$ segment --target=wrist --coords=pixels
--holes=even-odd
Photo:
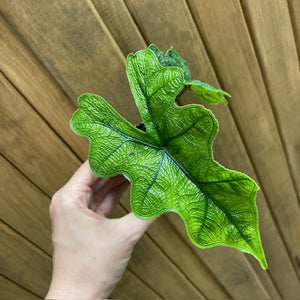
[[[49,290],[45,299],[62,300],[79,300],[77,299],[85,300],[104,299],[108,299],[109,293],[104,291],[99,285],[92,282],[88,282],[87,280],[72,280],[64,278],[64,279],[53,278],[51,282]]]
[[[60,299],[62,300],[67,299],[74,300],[80,299],[84,300],[95,299],[105,299],[110,295],[104,291],[106,291],[105,278],[103,272],[99,273],[95,276],[95,271],[92,264],[88,261],[85,255],[78,254],[76,251],[70,252],[55,246],[53,258],[53,273],[51,283],[47,294],[46,299]]]

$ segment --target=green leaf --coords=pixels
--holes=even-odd
[[[226,99],[222,96],[232,97],[229,94],[224,91],[220,89],[217,89],[210,85],[206,83],[204,83],[198,80],[193,80],[185,84],[189,87],[190,87],[191,91],[197,95],[199,99],[205,101],[210,104],[227,103]]]
[[[142,219],[150,219],[168,211],[172,211],[180,215],[184,222],[191,241],[201,249],[219,245],[233,247],[251,254],[259,260],[265,270],[267,266],[259,235],[257,210],[255,203],[255,198],[258,187],[254,181],[244,174],[224,168],[213,159],[212,144],[218,129],[218,123],[211,111],[198,104],[178,106],[173,101],[185,84],[183,68],[161,65],[152,50],[147,49],[128,56],[126,69],[132,93],[145,125],[146,132],[139,130],[124,119],[101,97],[93,94],[83,94],[78,101],[79,108],[71,119],[71,127],[78,134],[86,137],[90,140],[89,160],[91,168],[99,177],[108,177],[123,174],[131,181],[131,206],[135,215]]]
[[[158,46],[151,44],[148,48],[153,52],[161,65],[165,67],[171,66],[175,66],[182,69],[184,74],[184,82],[185,86],[189,87],[192,92],[201,100],[214,105],[221,103],[228,103],[224,97],[224,96],[231,97],[231,95],[220,89],[216,89],[210,85],[202,82],[198,80],[191,80],[191,76],[188,63],[172,48],[168,50],[165,54],[159,50]]]
[[[184,73],[184,78],[186,82],[191,81],[191,76],[189,68],[189,64],[173,49],[173,47],[168,50],[165,55],[156,45],[152,44],[147,48],[149,49],[155,54],[160,64],[165,67],[174,66],[178,67],[182,69]]]

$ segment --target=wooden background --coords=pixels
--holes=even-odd
[[[62,186],[87,157],[88,144],[86,140],[75,135],[69,128],[69,121],[76,108],[76,98],[85,91],[102,95],[126,118],[136,124],[141,120],[131,94],[125,72],[126,54],[145,48],[152,42],[165,51],[172,46],[190,63],[192,77],[222,88],[232,95],[229,105],[210,106],[220,122],[220,131],[214,144],[215,158],[227,167],[244,172],[256,180],[261,188],[257,198],[262,240],[269,266],[264,272],[253,258],[236,250],[222,247],[200,250],[189,242],[182,222],[175,214],[167,214],[158,219],[138,244],[123,278],[110,297],[131,299],[300,299],[300,216],[299,212],[300,172],[300,144],[299,140],[300,118],[300,80],[299,65],[300,43],[300,0],[294,0],[91,0],[1,0],[1,164],[0,299],[40,299],[46,295],[51,275],[51,234],[48,208],[52,194]],[[115,214],[121,215],[130,210],[127,191]],[[194,97],[186,91],[179,99],[180,104],[198,102]]]

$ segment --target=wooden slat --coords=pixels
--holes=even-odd
[[[249,36],[240,5],[238,1],[225,2],[218,0],[212,1],[189,1],[192,8],[195,20],[209,50],[223,86],[233,96],[230,102],[230,106],[243,137],[258,176],[262,188],[289,252],[293,262],[296,266],[296,257],[300,251],[299,235],[300,221],[297,199],[281,142],[259,67]],[[292,298],[299,294],[296,288],[288,288],[291,283],[286,277],[286,286],[284,290],[283,280],[276,281],[284,296]],[[229,57],[235,57],[232,62],[227,61]],[[226,21],[226,30],[223,29]]]
[[[153,247],[153,243],[148,236],[144,235],[135,247],[133,254],[128,266],[137,274],[142,274],[145,281],[152,284],[152,286],[163,298],[178,299],[194,298],[195,299],[205,299],[201,292],[201,286],[197,288],[191,284],[189,279],[182,275],[174,265],[171,265],[167,259],[161,257],[160,248],[156,247]],[[152,248],[151,252],[148,250]]]
[[[187,55],[189,53],[188,48],[189,48],[187,44],[188,40],[185,40],[185,34],[192,28],[193,33],[192,36],[197,37],[196,31],[194,30],[195,28],[192,21],[191,23],[189,19],[190,17],[188,11],[187,12],[186,7],[184,4],[182,5],[181,6],[176,4],[177,3],[176,1],[172,2],[172,5],[169,5],[164,3],[162,4],[158,2],[156,6],[156,7],[158,10],[162,9],[166,6],[167,9],[163,10],[166,15],[170,14],[168,18],[161,18],[160,24],[159,22],[154,22],[153,20],[154,18],[151,19],[150,25],[151,27],[151,22],[153,22],[156,24],[158,24],[155,30],[155,27],[152,32],[151,29],[149,30],[150,34],[148,37],[148,30],[149,23],[147,23],[149,18],[149,13],[154,10],[152,7],[152,10],[145,10],[144,18],[141,18],[142,20],[140,24],[139,23],[139,27],[143,29],[147,28],[147,32],[143,33],[148,41],[151,39],[149,37],[150,36],[152,37],[156,35],[156,37],[162,37],[161,41],[161,45],[163,45],[164,49],[170,48],[168,47],[171,45],[167,44],[170,42],[170,38],[168,41],[167,38],[168,36],[175,40],[177,40],[178,45],[179,46],[185,49],[187,49],[186,52]],[[286,263],[287,258],[286,255],[285,251],[279,238],[279,242],[278,240],[278,235],[276,232],[272,219],[270,219],[270,215],[264,199],[263,194],[259,194],[261,195],[258,199],[258,201],[260,202],[263,201],[261,205],[259,202],[259,210],[261,212],[263,212],[260,215],[262,231],[263,244],[267,246],[267,257],[270,265],[270,272],[273,277],[274,277],[274,271],[278,281],[279,276],[283,277],[282,276],[282,274],[285,274],[284,278],[283,278],[282,282],[280,282],[279,286],[284,286],[284,289],[287,289],[288,287],[289,286],[285,283],[289,282],[290,285],[292,285],[294,281],[289,279],[291,278],[290,277],[291,271],[289,262]],[[229,272],[224,272],[224,267],[219,268],[216,266],[216,268],[212,268],[217,275],[222,277],[222,280],[221,280],[223,284],[225,283],[227,288],[229,286],[231,291],[233,291],[232,294],[239,295],[237,294],[241,295],[241,293],[245,295],[248,294],[248,297],[252,297],[253,293],[257,293],[257,294],[261,293],[261,295],[267,295],[263,293],[263,288],[259,286],[259,283],[255,283],[255,279],[253,282],[253,271],[249,266],[245,267],[247,265],[247,261],[243,260],[241,261],[243,261],[242,266],[246,268],[246,270],[250,271],[250,273],[244,272],[239,271],[241,270],[236,271],[236,266],[229,265],[236,262],[235,260],[231,260],[231,258],[235,256],[235,252],[230,250],[227,252],[225,252],[227,251],[222,249],[222,250],[214,252],[214,250],[212,250],[208,253],[215,253],[216,256],[218,256],[217,258],[215,258],[212,256],[211,255],[211,259],[208,260],[211,262],[210,267],[213,265],[215,266],[216,264],[220,263],[220,261],[218,261],[219,255],[220,254],[225,254],[221,260],[221,264],[224,264],[225,268],[225,270],[229,270]],[[231,117],[230,115],[230,120],[228,119],[227,121],[226,117],[229,114],[225,113],[225,117],[221,118],[222,121],[224,120],[223,124],[226,124],[226,127],[230,128],[228,130],[232,128],[232,123],[234,127],[234,128],[232,132],[233,138],[227,135],[228,139],[228,140],[218,138],[215,144],[215,146],[221,145],[220,146],[220,147],[223,146],[224,148],[223,152],[225,152],[227,148],[227,150],[230,154],[227,154],[223,155],[222,151],[216,151],[216,157],[217,159],[222,162],[223,161],[227,161],[229,158],[229,164],[227,164],[227,166],[236,165],[242,167],[235,168],[237,167],[232,167],[243,171],[244,171],[253,176],[251,173],[254,173],[253,169],[252,168],[248,158],[246,154],[246,163],[243,163],[245,156],[246,153],[244,148],[239,137],[237,139],[236,134],[236,132],[238,136],[238,134]],[[6,17],[8,17],[9,18],[11,23],[13,23],[16,28],[22,32],[22,35],[26,36],[26,40],[30,42],[31,36],[28,36],[31,34],[30,31],[28,33],[24,33],[22,21],[29,23],[28,22],[30,23],[29,17],[27,16],[22,16],[22,13],[17,17],[13,16],[11,19],[10,14],[10,13],[14,14],[16,13],[17,14],[20,12],[16,12],[13,10],[18,10],[14,3],[10,5],[16,7],[11,10],[9,8],[8,11],[10,11],[11,12],[7,14],[7,10],[6,12]],[[197,48],[196,54],[202,53],[200,54],[204,57],[202,62],[207,62],[208,64],[208,68],[207,65],[205,64],[205,71],[209,70],[208,71],[209,76],[207,77],[211,76],[210,80],[212,80],[209,82],[217,86],[217,82],[213,73],[213,70],[211,73],[211,67],[208,59],[207,59],[205,51],[202,44],[201,44],[199,48],[199,44],[196,48],[194,44],[192,48],[194,49]],[[274,291],[274,286],[272,286],[272,282],[270,282],[269,278],[265,278],[264,275],[265,277],[267,273],[260,273],[260,270],[257,270],[259,277],[262,283],[263,283],[272,299],[277,299],[276,291]],[[126,44],[126,38],[122,39],[121,37],[120,41],[119,46],[123,51],[129,51],[131,52],[132,50],[129,50],[132,44],[134,48],[138,46],[134,46],[135,36],[138,35],[140,39],[141,38],[136,31],[136,27],[134,32],[130,37],[130,43]],[[109,15],[110,14],[107,14],[108,9],[107,8],[110,6],[106,6],[106,7],[107,11],[101,15],[101,7],[100,10],[98,5],[97,7],[97,1],[101,1],[99,0],[94,0],[95,4],[101,16],[106,24],[106,25],[110,24],[112,24],[108,22],[112,22],[113,18],[114,18],[118,16],[118,13],[114,13],[112,18],[110,20]],[[127,20],[128,12],[127,14],[125,10],[124,12],[124,6],[123,4],[119,7],[123,8],[121,10],[120,17],[124,17],[124,20],[126,24],[125,28],[126,32],[129,32],[130,30],[126,28],[134,28],[133,24],[131,19]],[[8,78],[16,85],[17,85],[19,90],[28,98],[31,98],[30,97],[26,95],[18,85],[22,86],[22,79],[18,84],[16,80],[15,82],[14,76],[16,76],[17,72],[15,68],[15,72],[14,70],[11,72],[7,72],[5,73]],[[52,39],[48,37],[45,38],[48,39],[46,42],[42,40],[46,37],[39,37],[39,28],[36,28],[32,31],[34,31],[33,37],[36,41],[40,39],[43,42],[45,47],[47,48],[45,45],[46,44]],[[46,49],[48,52],[44,54],[44,51],[42,54],[38,54],[46,57],[45,60],[47,60],[49,56],[50,58],[55,60],[56,59],[56,55],[55,55],[51,52],[52,50],[51,46],[49,49]],[[117,33],[120,27],[120,23],[118,24],[116,24],[115,28],[111,28],[114,26],[109,25],[112,33],[115,38],[117,37],[118,33]],[[172,13],[172,9],[174,13],[174,8],[172,8],[172,6],[173,4],[178,6],[182,8],[180,9],[185,8],[181,11],[183,11],[182,15],[178,14],[179,13],[176,14]],[[98,22],[102,24],[101,26],[103,26],[103,25],[99,19],[99,15],[98,17],[90,2],[88,1],[87,0],[88,6],[94,15]],[[67,16],[70,16],[69,10],[71,9],[66,5],[61,5],[65,11],[63,13]],[[42,110],[39,110],[39,106],[37,105],[34,107],[36,108],[51,125],[54,128],[52,124],[48,121],[47,117],[45,118],[46,112],[46,110],[43,110],[45,111],[41,113]],[[193,70],[197,72],[197,74],[201,74],[202,70],[201,70],[198,68],[196,62],[195,65],[196,67],[193,66]],[[60,78],[60,73],[62,73],[66,70],[59,70],[59,72],[55,73],[51,71],[57,78]],[[153,237],[151,238],[155,238],[155,230],[152,230],[152,227],[149,231],[149,234]],[[120,60],[119,58],[115,60],[116,65],[118,65],[119,66],[122,61],[122,57]],[[246,291],[251,291],[252,288],[256,288],[259,287],[258,290],[259,288],[259,292],[255,291],[249,293]],[[39,27],[40,25],[40,23],[46,22],[48,21],[42,20],[37,20],[36,25],[37,23]],[[151,17],[153,16],[157,18],[158,18],[163,14],[152,14],[151,12]],[[28,90],[27,93],[30,93],[30,88],[28,88],[27,83],[23,88],[26,92],[26,88]],[[18,22],[18,17],[19,17],[23,18],[22,19],[20,23],[21,25],[16,26],[16,25]],[[162,247],[166,247],[167,251],[169,251],[168,254],[170,257],[172,253],[170,249],[168,249],[165,245]],[[176,50],[177,50],[181,53],[182,53],[181,49],[176,46],[174,46]],[[165,25],[163,24],[165,23],[169,25],[167,26],[161,26],[161,28],[160,30],[159,28],[159,24]],[[224,144],[230,145],[226,148],[223,144],[221,143],[225,141],[228,141]],[[182,223],[181,225],[180,223],[180,227],[177,228],[179,231],[183,229]],[[205,81],[209,81],[203,76],[202,79],[201,77],[197,77],[199,78]],[[178,28],[183,30],[178,30],[177,31],[176,33],[176,26],[183,25],[185,26],[181,26],[177,27]],[[68,85],[61,82],[64,80],[60,79],[59,79],[61,83],[62,83],[64,87]],[[109,35],[106,30],[104,26],[103,29],[109,38]],[[219,136],[223,137],[227,136],[221,132]],[[93,83],[93,84],[96,89],[97,89],[96,82],[95,80]],[[61,41],[59,42],[62,43],[65,41],[61,38],[57,40]],[[41,92],[36,92],[33,94],[37,95],[42,94]],[[231,157],[233,157],[235,161],[232,164],[231,161]],[[174,225],[178,225],[180,221],[176,221],[175,223],[174,221]],[[247,281],[247,278],[249,275],[250,281],[250,285]],[[270,229],[266,231],[267,225],[271,226],[270,227]],[[184,20],[180,22],[178,22],[176,21],[182,18]],[[114,48],[115,46],[115,51],[118,52],[116,45],[113,45]],[[34,48],[36,52],[38,48],[36,45],[35,48],[33,46],[33,50]],[[137,45],[141,42],[138,38],[137,40]],[[182,265],[180,265],[178,264],[179,269],[182,269]],[[162,236],[158,236],[158,240],[161,238],[163,238],[163,234]],[[30,28],[34,25],[28,24],[26,25],[29,26]],[[114,7],[115,3],[111,3],[112,7]],[[32,68],[32,70],[38,70],[38,68]],[[173,24],[177,25],[173,27],[175,28],[175,29],[172,29]],[[228,263],[226,266],[226,261],[224,260],[226,258]],[[218,110],[220,111],[224,108],[222,107],[221,109],[217,109],[218,112]],[[62,138],[67,140],[67,133],[66,135],[66,139],[65,137]],[[73,42],[72,40],[71,44],[75,44],[74,40]],[[74,82],[72,86],[76,88]],[[193,282],[193,278],[192,276],[190,280]],[[277,258],[275,251],[278,252]],[[256,263],[252,266],[257,267]],[[65,19],[67,22],[68,18],[68,17],[66,17]],[[282,265],[282,269],[279,268],[280,265]],[[227,122],[229,120],[228,124],[230,124],[227,127]],[[248,287],[245,286],[246,282],[248,285]],[[26,3],[25,6],[28,5],[29,2]],[[92,68],[90,64],[88,68]],[[70,79],[71,75],[69,72],[69,77]],[[163,222],[160,224],[169,224],[167,223],[163,223]],[[227,257],[226,254],[228,253],[230,254]],[[274,270],[274,266],[275,266],[275,270],[278,270],[275,272]],[[144,24],[145,22],[147,26],[142,25]],[[97,72],[98,71],[101,69],[97,68]],[[111,91],[109,91],[108,94],[111,94]],[[78,25],[77,29],[81,29],[79,27]],[[7,70],[9,70],[9,66],[8,65]],[[39,82],[39,85],[43,83],[41,82]],[[242,153],[240,155],[240,151],[241,149]],[[203,260],[203,257],[199,255],[199,258],[200,256]],[[25,13],[27,8],[24,9]],[[169,31],[169,33],[164,32],[166,31]],[[222,127],[222,123],[221,124],[221,128],[223,128],[225,127]],[[217,158],[219,155],[220,157],[220,159]],[[262,210],[265,206],[266,209]],[[220,270],[221,268],[221,271],[220,272],[216,270]],[[133,9],[135,9],[135,6],[133,6]],[[64,22],[61,22],[60,27],[61,25]],[[42,25],[42,28],[46,28],[48,27],[43,27]],[[180,40],[185,42],[180,42],[179,43]],[[107,50],[110,47],[106,47]],[[76,55],[73,55],[73,57],[76,57]],[[115,104],[118,106],[119,108],[119,104]],[[210,256],[204,256],[207,258]],[[224,275],[220,273],[224,273],[226,275]],[[85,12],[88,11],[90,10],[85,10]],[[123,50],[126,49],[126,46],[128,50]],[[192,61],[194,58],[195,57],[192,57]],[[88,15],[91,13],[89,12],[87,15]],[[179,18],[176,18],[176,16],[178,17],[179,15]],[[138,50],[138,49],[133,50],[133,51]],[[187,59],[189,61],[190,61],[188,57]],[[98,67],[96,66],[96,64],[94,68]],[[275,260],[277,259],[278,261],[276,262]],[[231,285],[233,286],[231,290]],[[240,291],[243,289],[244,289],[244,291]],[[14,43],[10,44],[13,45],[14,45]],[[237,142],[237,145],[234,143]],[[21,10],[24,8],[20,8]],[[113,40],[112,43],[113,44],[114,44]],[[122,66],[122,70],[124,69]],[[8,74],[12,74],[11,76]],[[127,85],[127,81],[126,79],[126,83]],[[52,121],[53,123],[56,121]],[[250,168],[248,167],[250,164]],[[254,178],[255,178],[255,174],[254,174]],[[46,32],[45,35],[47,36]],[[167,230],[171,230],[171,227],[170,229]],[[286,274],[287,274],[289,275],[286,276]],[[181,9],[177,10],[180,11],[180,10]],[[178,23],[178,25],[175,24]],[[191,27],[188,26],[191,25]],[[113,30],[117,29],[116,30],[116,31]],[[180,32],[180,34],[178,33],[178,32]],[[32,44],[29,45],[32,46]],[[25,72],[27,71],[25,70],[24,70]],[[47,77],[48,76],[44,77],[47,78]],[[197,78],[196,75],[195,78]],[[24,77],[23,81],[25,79]],[[99,92],[100,94],[102,93],[100,92]],[[34,102],[35,101],[31,102],[34,103]],[[32,104],[33,106],[35,105],[33,104]],[[47,107],[47,105],[44,106]],[[56,129],[55,129],[56,131],[58,130]],[[227,131],[227,130],[228,129],[224,130]],[[266,235],[270,234],[269,235],[269,236]],[[142,247],[141,247],[142,249],[144,248]],[[271,261],[272,264],[270,264]],[[76,6],[75,4],[74,7]],[[162,29],[163,27],[163,30],[161,30]],[[48,80],[50,79],[45,79]],[[28,100],[31,101],[30,99]],[[271,255],[271,260],[270,258]],[[156,29],[156,33],[155,32]],[[200,52],[199,50],[200,48]],[[274,235],[274,239],[273,237]]]
[[[298,58],[300,58],[300,17],[299,19],[300,13],[300,2],[297,0],[287,0],[288,4],[289,4],[289,8],[291,20],[293,26],[294,34],[294,38],[296,43],[298,55]]]
[[[141,34],[136,25],[131,17],[123,0],[112,0],[108,1],[104,0],[92,0],[98,12],[115,41],[118,45],[123,54],[126,56],[130,53],[146,48],[147,46]]]
[[[0,38],[3,42],[0,49],[0,54],[1,58],[0,65],[1,70],[5,75],[20,91],[27,99],[30,103],[44,118],[51,126],[77,154],[81,159],[86,160],[88,149],[88,143],[86,139],[75,135],[70,135],[70,128],[69,123],[65,121],[70,119],[76,107],[65,93],[41,63],[37,59],[34,55],[18,37],[16,33],[0,15]],[[78,147],[80,143],[82,146]]]
[[[137,284],[137,281],[141,282],[140,281],[136,276],[135,274],[126,270],[121,280],[120,280],[110,296],[110,298],[115,299],[154,299],[154,300],[158,299],[162,299],[161,297],[152,290],[145,285],[139,284]]]
[[[80,163],[78,159],[63,144],[52,131],[32,109],[4,77],[1,80],[1,93],[5,99],[9,99],[10,101],[5,101],[1,112],[3,116],[1,119],[6,126],[1,131],[2,139],[1,139],[4,156],[11,161],[37,185],[41,187],[44,192],[50,196],[66,182]],[[201,294],[181,273],[149,238],[145,236],[136,247],[135,252],[130,263],[130,267],[139,277],[144,279],[151,286],[161,294],[171,297],[175,297],[180,294],[183,297],[191,297],[202,298]],[[56,175],[49,173],[43,174],[44,170],[53,168],[53,172],[55,167],[47,163],[55,163],[58,170],[64,168],[64,172],[60,172],[56,174],[57,179],[52,181],[47,177]],[[42,165],[40,170],[38,169],[33,172],[33,167],[30,163],[30,159]],[[154,275],[161,266],[160,277]],[[46,151],[40,151],[46,144],[49,149]],[[48,181],[48,185],[44,186],[44,181]],[[18,121],[18,126],[12,125]],[[147,249],[147,255],[145,255],[145,249]],[[27,165],[24,161],[28,161]]]
[[[300,164],[300,136],[297,130],[290,130],[293,128],[300,128],[300,75],[299,64],[287,2],[280,0],[271,1],[267,0],[261,1],[257,0],[251,1],[245,0],[241,2],[251,35],[254,41],[257,56],[265,81],[269,97],[273,107],[284,145],[286,149],[290,168],[292,172],[294,184],[298,192],[298,197],[300,197]],[[300,237],[300,227],[298,234]]]
[[[47,293],[51,278],[52,269],[50,256],[41,255],[37,248],[19,235],[2,222],[0,224],[0,255],[1,273],[6,277],[11,279],[15,282],[36,294],[44,298]]]
[[[149,44],[154,43],[163,51],[168,50],[172,45],[190,64],[191,74],[202,74],[202,78],[206,78],[207,83],[214,83],[216,80],[215,74],[211,71],[211,66],[202,43],[198,38],[198,34],[192,19],[182,13],[186,8],[186,6],[183,1],[175,1],[171,3],[169,0],[165,1],[150,1],[126,0],[125,2],[127,6],[142,32],[143,36],[147,38],[146,42]],[[190,30],[175,30],[180,27],[183,28],[190,28]],[[197,61],[197,64],[193,64],[192,61]],[[181,47],[184,43],[187,47]],[[192,60],[187,59],[191,56]],[[177,15],[174,14],[176,10]]]
[[[125,63],[125,58],[107,29],[90,0],[82,1],[71,0],[62,2],[38,1],[30,0],[22,1],[22,5],[17,1],[3,0],[0,5],[3,14],[22,36],[55,78],[74,101],[80,94],[89,92],[99,94],[112,104],[128,120],[135,123],[140,123],[140,117],[131,95],[124,67]]]
[[[22,96],[18,94],[12,85],[1,74],[1,84],[0,82],[1,95],[3,98],[1,112],[1,117],[2,125],[0,129],[1,135],[1,152],[11,162],[26,171],[26,175],[33,180],[38,177],[38,185],[46,194],[51,195],[65,183],[65,178],[69,178],[74,172],[80,164],[77,158],[53,132],[50,128],[26,102]],[[61,163],[62,159],[64,163]]]
[[[51,228],[48,210],[50,199],[27,179],[6,160],[1,155],[0,160],[0,172],[2,174],[2,184],[0,190],[1,197],[0,202],[1,209],[0,212],[0,219],[13,228],[25,237],[50,255],[52,254],[51,233]]]
[[[42,299],[42,297],[40,297],[28,291],[20,286],[9,280],[1,275],[0,276],[0,299],[11,300],[21,299],[24,300],[35,300]]]
[[[204,49],[193,53],[189,53],[189,49],[193,48],[199,39],[195,26],[185,5],[180,1],[172,2],[172,6],[168,1],[161,2],[145,1],[126,1],[129,8],[140,28],[144,29],[153,42],[163,49],[167,49],[172,44],[179,53],[186,53],[182,56],[191,64],[193,78],[197,78],[209,82],[209,77],[205,78],[208,68],[211,73],[210,78],[214,77],[213,81],[210,81],[211,84],[218,86],[214,73]],[[253,270],[245,260],[235,252],[230,249],[215,248],[217,249],[206,251],[197,251],[208,265],[228,290],[237,298],[250,297],[255,293],[262,293],[260,297],[264,297],[265,295],[256,279]],[[220,132],[217,137],[214,147],[216,159],[228,167],[243,171],[255,177],[255,175],[237,129],[231,116],[230,112],[226,106],[213,107],[213,109],[220,123]],[[260,205],[267,212],[261,216],[261,223],[264,227],[267,238],[270,231],[274,234],[274,238],[279,244],[279,251],[269,247],[272,252],[271,261],[279,267],[282,265],[277,261],[278,255],[285,261],[287,261],[287,270],[292,270],[285,250],[276,231],[262,194]],[[260,270],[258,273],[260,279],[268,289],[268,293],[274,298],[278,299],[278,294],[272,283],[264,271]],[[185,93],[181,99],[182,103],[187,104],[189,100],[195,100],[189,94]],[[239,285],[235,284],[237,276],[237,274],[248,283],[243,285],[241,279]],[[218,259],[213,259],[208,255],[211,253],[217,254]],[[151,10],[151,21],[147,16]],[[228,261],[232,262],[236,260],[236,263],[229,264]],[[189,35],[187,39],[185,35],[187,31]],[[236,270],[232,268],[232,264],[236,266]],[[205,61],[200,66],[199,61]],[[202,73],[201,67],[206,71]],[[165,22],[169,26],[164,26]],[[271,256],[267,254],[268,259]]]

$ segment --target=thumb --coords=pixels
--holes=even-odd
[[[122,219],[124,226],[125,224],[127,228],[128,226],[128,230],[133,231],[141,237],[143,234],[156,219],[157,218],[155,218],[148,220],[139,219],[139,218],[135,216],[133,212],[131,212],[121,218]]]

